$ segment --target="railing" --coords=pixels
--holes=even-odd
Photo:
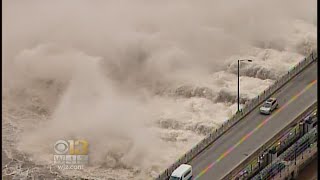
[[[311,142],[312,144],[312,146],[308,148],[308,145],[303,151],[299,153],[299,155],[295,155],[295,156],[294,160],[285,161],[285,160],[288,155],[289,154],[293,152],[295,153],[299,143],[299,141],[303,140],[303,138],[307,139],[312,136],[317,136],[314,134],[317,134],[317,126],[310,131],[310,132],[306,134],[301,138],[293,145],[282,154],[273,161],[275,162],[273,162],[266,167],[258,174],[252,178],[250,179],[253,180],[257,180],[270,179],[272,178],[279,173],[281,174],[281,173],[288,165],[287,170],[289,170],[289,167],[294,163],[296,166],[297,164],[297,160],[299,156],[302,155],[302,160],[303,158],[303,154],[306,154],[305,151],[309,151],[309,153],[311,149],[314,148],[314,144],[316,144],[316,141]],[[281,168],[276,168],[274,174],[270,174],[270,170],[274,167],[277,166],[277,163],[286,163],[284,164],[286,165]]]
[[[217,129],[211,133],[202,140],[188,151],[187,153],[182,156],[174,163],[157,177],[156,180],[161,180],[168,179],[173,171],[180,165],[189,162],[195,157],[199,154],[216,140],[237,123],[264,101],[272,95],[279,89],[282,87],[294,77],[305,69],[309,65],[313,62],[317,60],[317,52],[312,52],[310,55],[301,61],[280,78],[259,95],[248,102],[242,110],[238,113],[237,113],[223,124]]]
[[[303,153],[296,157],[296,159],[297,160],[288,162],[284,169],[282,170],[273,177],[274,180],[280,180],[289,179],[288,177],[294,178],[303,167],[309,162],[313,159],[316,158],[317,152],[317,142],[315,142],[312,146],[305,150]]]

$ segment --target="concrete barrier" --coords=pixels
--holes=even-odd
[[[221,127],[211,133],[202,140],[185,154],[181,156],[178,160],[160,174],[155,180],[163,180],[168,179],[173,171],[181,164],[190,162],[190,161],[210,145],[227,131],[236,124],[248,114],[268,98],[274,94],[277,90],[281,88],[294,77],[305,69],[309,65],[315,61],[317,61],[317,52],[315,51],[301,61],[295,66],[282,76],[264,91],[256,97],[249,101],[241,111],[237,113],[228,120],[223,123]]]

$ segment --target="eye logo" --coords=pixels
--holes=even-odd
[[[60,140],[56,141],[53,148],[55,153],[53,157],[54,163],[55,164],[62,165],[60,164],[67,165],[81,165],[88,164],[89,157],[88,155],[89,149],[89,145],[88,141],[84,140]]]
[[[56,154],[65,154],[67,153],[69,149],[69,145],[68,142],[67,142],[63,140],[59,140],[55,143],[54,148],[54,152],[55,150]]]
[[[87,141],[85,140],[66,140],[68,141],[63,140],[59,140],[55,143],[54,148],[54,150],[56,154],[63,155],[63,154],[76,155],[87,155],[88,153],[88,145],[89,145]]]

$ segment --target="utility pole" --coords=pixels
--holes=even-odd
[[[241,59],[243,60],[238,60],[238,72],[237,74],[238,78],[238,82],[237,97],[238,95],[237,100],[237,112],[240,112],[240,62],[244,61],[251,62],[254,60],[246,59]]]
[[[238,91],[238,96],[237,100],[238,100],[237,112],[240,112],[240,106],[239,108],[240,104],[240,77],[239,79],[240,75],[240,60],[238,60],[238,89],[237,93]]]

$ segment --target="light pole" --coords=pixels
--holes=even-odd
[[[240,77],[239,79],[240,75],[240,62],[247,61],[247,62],[251,62],[254,60],[246,59],[241,59],[243,60],[238,60],[238,99],[237,97],[238,104],[238,108],[237,112],[240,112]]]

